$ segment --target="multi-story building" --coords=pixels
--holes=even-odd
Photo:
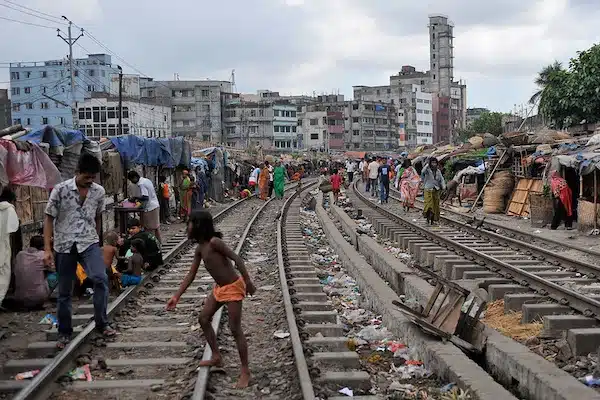
[[[178,136],[192,136],[200,138],[207,142],[220,143],[224,142],[221,109],[222,98],[227,94],[232,93],[232,83],[228,81],[202,80],[190,81],[155,81],[150,78],[140,79],[141,96],[144,98],[169,99],[172,111],[171,124],[173,135]]]
[[[8,96],[8,89],[0,89],[0,130],[12,125],[11,112],[11,101]]]
[[[273,114],[273,146],[275,149],[286,150],[295,150],[299,148],[298,131],[298,125],[297,106],[291,103],[287,104],[281,102],[277,102],[272,104]]]
[[[300,122],[303,138],[303,144],[305,149],[321,151],[328,151],[327,115],[327,111],[314,106],[306,106],[306,110],[303,109]]]
[[[115,136],[121,134],[132,134],[144,137],[166,138],[171,136],[171,106],[149,99],[123,98],[122,105],[122,133],[119,128],[119,98],[114,96],[95,94],[79,103],[78,113],[80,129],[89,137],[95,138]]]
[[[86,58],[73,60],[74,71],[75,97],[71,97],[71,77],[70,64],[68,59],[39,62],[18,62],[10,64],[10,85],[12,105],[12,117],[14,125],[19,123],[27,127],[36,128],[46,125],[73,127],[73,105],[81,102],[92,93],[109,92],[111,76],[119,73],[118,67],[111,65],[111,56],[104,54],[91,54]]]

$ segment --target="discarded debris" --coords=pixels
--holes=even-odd
[[[79,367],[76,368],[70,371],[67,375],[72,381],[82,380],[90,382],[92,381],[92,378],[90,370],[90,366],[91,365],[87,364],[86,365]]]
[[[541,322],[537,322],[526,324],[521,324],[522,316],[522,312],[510,312],[505,314],[504,307],[504,300],[497,300],[487,305],[484,318],[482,320],[485,324],[507,336],[519,341],[524,341],[532,337],[539,336],[543,329],[543,325]]]
[[[15,376],[15,380],[22,380],[31,379],[41,372],[39,371],[41,370],[30,370],[32,371],[28,371],[20,373],[19,373]]]
[[[339,393],[343,394],[350,397],[354,397],[353,394],[353,390],[348,388],[349,387],[342,388],[344,389],[339,390]]]
[[[290,337],[290,333],[282,331],[275,331],[273,335],[275,338],[282,339]]]

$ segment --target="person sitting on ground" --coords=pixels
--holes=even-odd
[[[206,340],[212,351],[212,359],[200,362],[198,366],[215,366],[222,365],[222,357],[218,347],[216,335],[211,325],[212,318],[216,311],[223,305],[227,306],[230,328],[236,342],[241,361],[241,375],[237,384],[237,388],[245,388],[249,385],[250,375],[248,363],[248,350],[246,338],[242,330],[241,318],[242,314],[242,301],[247,294],[253,295],[256,290],[241,257],[229,248],[222,239],[222,234],[215,229],[212,215],[206,211],[197,211],[191,216],[188,228],[188,237],[198,242],[190,270],[180,286],[179,290],[167,303],[166,310],[174,310],[180,298],[194,280],[202,259],[206,269],[216,282],[216,286],[206,299],[199,318]],[[237,273],[231,264],[230,259],[234,262],[241,276]]]
[[[142,279],[142,271],[144,264],[144,240],[138,238],[131,241],[131,246],[132,256],[128,260],[128,268],[121,275],[120,279],[122,287],[133,286],[138,285]]]
[[[13,269],[15,281],[15,300],[17,305],[29,310],[42,308],[44,304],[48,299],[51,292],[56,286],[58,282],[54,268],[46,265],[43,260],[44,252],[44,238],[39,235],[35,235],[30,240],[30,247],[17,253],[14,269]]]
[[[160,205],[154,185],[149,179],[142,177],[135,171],[129,171],[127,175],[128,180],[139,187],[141,196],[138,198],[130,198],[129,200],[133,202],[140,201],[143,206],[142,221],[144,228],[148,231],[152,232],[159,242],[163,242],[160,235]]]
[[[119,290],[121,286],[118,278],[113,267],[113,262],[118,256],[119,248],[123,241],[115,231],[108,231],[104,236],[104,245],[102,249],[104,262],[106,267],[107,274],[109,278],[111,289],[115,290]]]
[[[145,251],[143,256],[145,261],[148,265],[148,270],[153,270],[163,264],[162,252],[156,237],[149,232],[143,230],[140,221],[137,219],[131,219],[128,225],[129,238],[125,240],[119,251],[119,256],[123,258],[118,261],[117,268],[120,272],[128,268],[124,258],[128,258],[128,250],[130,250],[132,241],[136,239],[143,239]]]

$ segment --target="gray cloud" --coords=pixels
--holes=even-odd
[[[54,15],[66,15],[89,30],[108,47],[144,73],[158,79],[171,79],[176,71],[182,79],[228,79],[232,69],[236,69],[237,89],[251,93],[260,88],[303,93],[340,91],[350,98],[353,85],[382,85],[405,64],[422,69],[428,68],[428,14],[447,14],[455,24],[455,76],[468,82],[468,103],[472,106],[482,105],[503,110],[525,101],[534,89],[533,78],[542,67],[556,59],[565,62],[579,50],[589,47],[597,37],[590,28],[600,15],[594,0],[514,0],[479,2],[468,0],[434,0],[418,2],[393,2],[385,0],[232,0],[217,2],[182,0],[167,2],[160,0],[55,0],[24,0],[23,4]],[[67,48],[51,29],[27,26],[0,20],[0,36],[11,39],[0,42],[0,62],[61,58],[67,54]],[[0,6],[0,16],[52,26],[57,25]],[[87,36],[78,42],[90,52],[105,51]],[[0,82],[8,80],[8,70],[0,65]],[[122,64],[126,72],[134,72],[121,61],[113,57],[114,64]],[[76,46],[76,55],[83,56],[86,52]]]

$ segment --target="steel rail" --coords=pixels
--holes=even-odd
[[[539,242],[545,242],[549,244],[561,246],[567,249],[574,250],[593,256],[600,257],[600,251],[586,248],[584,247],[572,244],[567,244],[559,240],[551,238],[535,236],[527,232],[524,232],[512,227],[506,226],[498,222],[488,220],[484,220],[484,225],[498,229],[503,230],[512,234],[519,240],[523,240],[532,239],[532,242],[538,241]],[[451,213],[459,217],[470,219],[472,219],[473,215],[468,215],[458,211],[452,210],[446,207],[441,207],[443,211]],[[398,193],[400,192],[395,189],[390,188],[390,192]],[[422,203],[422,200],[416,198],[416,202]],[[444,218],[449,218],[446,216],[441,216]],[[399,198],[394,196],[395,200]]]
[[[579,271],[583,272],[591,279],[598,279],[600,276],[600,267],[590,263],[573,259],[560,253],[537,246],[522,240],[512,238],[494,232],[482,230],[471,226],[461,221],[456,220],[450,217],[441,215],[440,218],[456,226],[461,230],[465,230],[477,237],[486,236],[492,238],[494,242],[498,242],[502,241],[531,252],[542,254],[544,257],[536,257],[542,260],[547,259],[555,261],[555,265],[559,266],[563,264],[569,264]],[[400,199],[391,195],[389,197],[397,201],[401,201]]]
[[[594,317],[600,320],[600,301],[595,300],[542,278],[491,256],[470,248],[449,238],[423,227],[368,200],[357,188],[358,182],[353,185],[353,192],[366,204],[392,220],[406,227],[410,230],[453,252],[458,253],[458,250],[471,255],[478,264],[486,267],[506,278],[514,281],[523,286],[529,287],[541,295],[549,297],[563,305],[567,305],[580,312],[587,317]]]
[[[92,320],[57,356],[53,358],[49,365],[47,366],[22,389],[16,394],[13,400],[33,400],[39,398],[43,395],[49,396],[51,392],[42,393],[59,378],[67,369],[76,358],[80,349],[95,331],[95,322]],[[165,261],[163,266],[153,273],[144,275],[140,284],[128,288],[109,304],[107,311],[109,318],[115,314],[148,283],[150,283],[157,274],[164,274],[168,272],[165,266],[189,243],[189,239],[184,239],[165,255],[164,259]],[[249,198],[244,198],[233,203],[215,215],[214,219],[217,220],[221,218],[240,204]]]
[[[278,232],[277,239],[278,265],[280,281],[284,306],[295,360],[298,374],[301,392],[304,400],[315,400],[315,395],[314,390],[300,335],[297,324],[291,297],[285,269],[285,262],[288,256],[283,254],[287,252],[286,243],[284,243],[285,221],[291,204],[298,193],[296,193],[287,199],[282,208],[282,215],[279,221],[277,231]],[[303,192],[316,184],[316,182],[303,188]]]
[[[210,367],[200,367],[198,373],[193,394],[191,398],[193,400],[203,400],[205,397],[209,379],[210,377]],[[274,200],[274,198],[270,198],[256,211],[246,226],[236,246],[234,251],[239,254],[245,244],[253,224],[266,207]],[[214,315],[211,324],[216,336],[218,336],[224,306],[221,306]],[[202,361],[209,361],[212,357],[212,352],[207,343],[203,352]],[[293,193],[290,198],[294,197],[298,193]],[[310,183],[308,186],[314,185],[316,183]],[[295,185],[290,185],[290,188],[295,187]]]

